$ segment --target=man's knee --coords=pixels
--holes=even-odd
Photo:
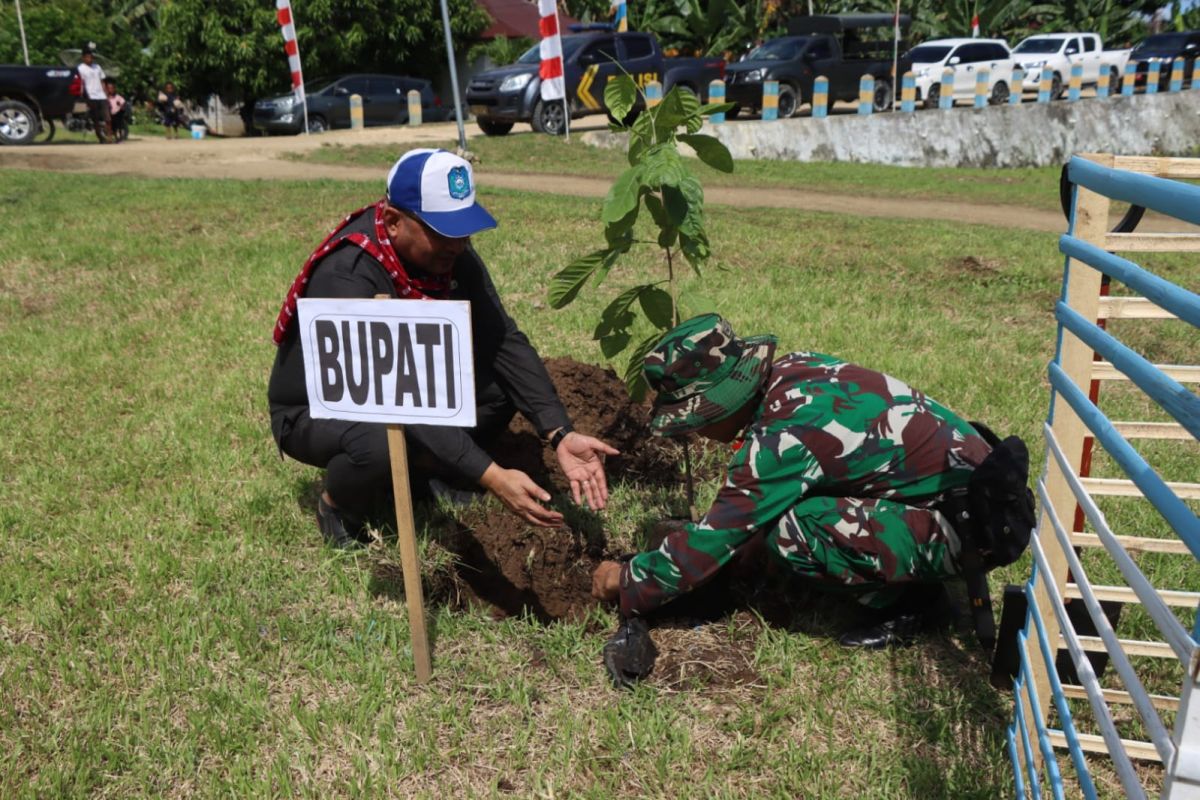
[[[390,474],[390,456],[388,440],[385,426],[368,423],[358,423],[351,426],[342,438],[345,455],[363,480],[373,481],[386,479]]]
[[[817,559],[811,544],[795,509],[791,509],[783,515],[766,534],[766,549],[771,556],[787,565],[791,570],[801,575],[810,577],[824,574],[824,567]]]

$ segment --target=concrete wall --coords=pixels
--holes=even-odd
[[[810,161],[842,161],[910,166],[981,167],[1018,167],[1062,164],[1074,152],[1111,152],[1126,155],[1182,155],[1200,148],[1200,91],[1191,90],[1174,94],[1141,95],[1041,104],[1027,102],[1021,105],[877,114],[866,117],[841,114],[822,119],[802,118],[770,122],[751,120],[706,126],[704,132],[716,135],[730,150],[735,159],[768,159]],[[598,131],[585,134],[583,140],[600,147],[624,147],[624,135]]]

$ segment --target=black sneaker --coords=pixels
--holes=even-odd
[[[318,504],[318,515],[320,529],[325,540],[332,548],[343,550],[349,550],[364,547],[364,542],[352,530],[357,531],[359,526],[355,525],[348,527],[342,513],[336,508],[331,506],[321,497]]]

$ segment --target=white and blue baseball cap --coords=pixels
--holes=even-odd
[[[497,226],[496,220],[477,202],[471,165],[465,160],[450,152],[440,149],[415,149],[407,152],[392,166],[387,178],[387,198],[392,206],[412,213],[440,235],[453,238],[466,237]]]

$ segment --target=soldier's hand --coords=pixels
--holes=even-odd
[[[600,600],[610,602],[616,600],[619,595],[619,586],[621,563],[614,561],[602,561],[593,573],[592,582],[592,596]]]
[[[542,503],[549,501],[551,496],[522,471],[502,468],[493,462],[485,471],[480,480],[480,484],[499,499],[508,508],[531,524],[541,527],[560,527],[564,521],[561,513],[545,507]]]

